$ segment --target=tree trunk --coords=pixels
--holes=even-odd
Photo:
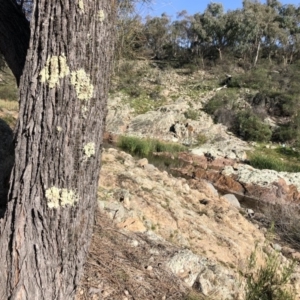
[[[261,43],[259,40],[258,44],[256,54],[254,61],[254,68],[256,65],[258,60],[259,54]]]
[[[221,62],[222,60],[222,49],[217,47],[217,49],[219,53],[219,58]]]
[[[0,299],[26,299],[31,300],[72,299],[81,276],[90,241],[96,203],[102,141],[106,111],[106,105],[113,50],[115,7],[113,0],[50,0],[35,0],[30,27],[31,35],[24,69],[20,84],[20,114],[15,137],[15,165],[12,172],[7,211],[1,223],[0,252]]]

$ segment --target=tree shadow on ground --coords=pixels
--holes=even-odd
[[[13,133],[13,130],[9,126],[4,120],[0,118],[0,218],[2,218],[6,209],[7,202],[7,198],[9,187],[9,180],[14,161]]]

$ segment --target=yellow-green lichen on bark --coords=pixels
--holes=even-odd
[[[92,98],[93,96],[94,87],[91,83],[89,77],[83,69],[79,69],[79,70],[72,72],[71,73],[71,83],[75,88],[78,99],[83,100],[88,100]]]
[[[47,59],[45,67],[43,68],[39,74],[40,76],[40,82],[48,84],[50,88],[54,88],[58,83],[59,85],[59,79],[60,79],[70,74],[69,68],[67,64],[66,57],[63,55],[59,56],[54,56],[50,57]]]
[[[79,0],[78,3],[79,8],[81,12],[84,12],[84,4],[83,0]]]
[[[100,22],[103,22],[105,19],[105,14],[103,10],[99,10],[98,13],[98,18]]]
[[[87,143],[84,147],[83,149],[85,158],[89,158],[95,155],[95,144],[91,142],[89,143]]]
[[[46,194],[45,195],[47,200],[47,204],[49,208],[57,208],[61,206],[63,207],[67,205],[73,205],[78,201],[78,197],[76,193],[74,191],[66,189],[60,189],[54,186],[46,190]]]

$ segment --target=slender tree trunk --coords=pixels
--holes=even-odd
[[[223,58],[222,55],[222,49],[217,47],[217,49],[219,53],[219,58],[221,62]]]
[[[254,68],[256,65],[258,60],[259,54],[261,43],[259,40],[258,44],[256,54],[254,61]]]
[[[15,137],[15,165],[12,172],[8,206],[5,216],[1,221],[0,252],[0,299],[23,300],[31,300],[72,299],[81,276],[90,241],[96,202],[102,140],[106,110],[106,103],[113,51],[114,0],[35,0],[30,28],[31,36],[24,69],[20,84],[20,114]]]

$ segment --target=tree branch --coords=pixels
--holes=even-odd
[[[30,35],[30,31],[29,22],[26,18],[20,6],[13,0],[0,0],[0,50],[4,57],[9,67],[12,71],[17,81],[18,85],[22,74],[26,58],[26,55],[29,43]]]

